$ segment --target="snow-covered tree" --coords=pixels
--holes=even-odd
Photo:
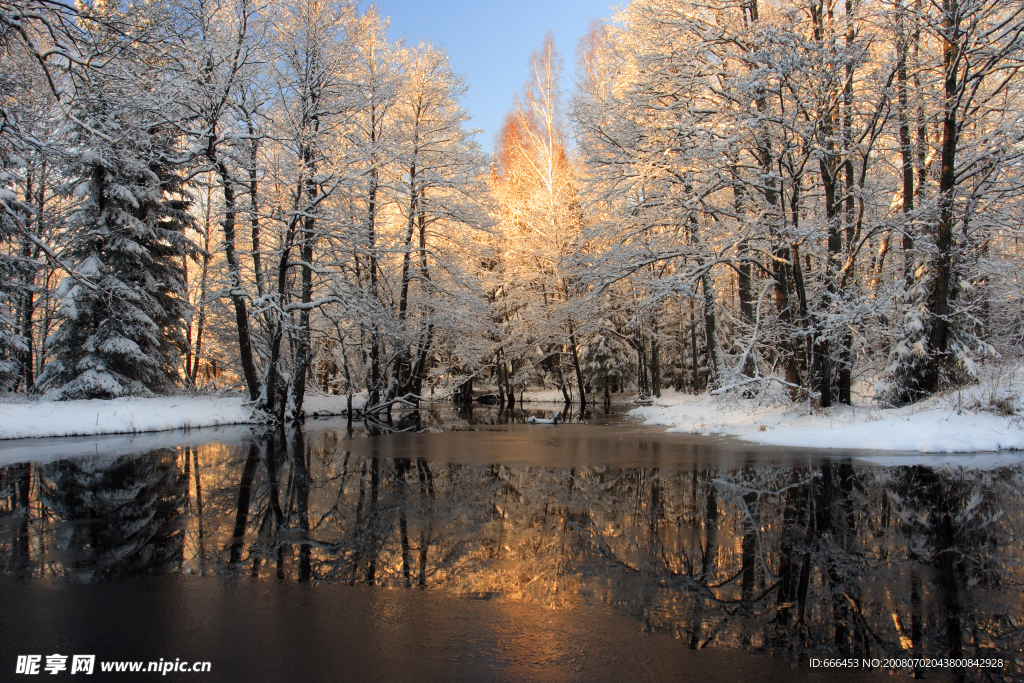
[[[121,103],[152,94],[118,84],[112,78],[91,78],[81,83],[76,97],[72,193],[80,202],[68,222],[66,257],[77,275],[67,277],[56,291],[61,299],[60,328],[46,341],[53,359],[38,381],[54,399],[105,398],[165,391],[178,381],[179,353],[184,347],[184,322],[187,315],[183,266],[195,248],[184,233],[191,220],[181,180],[169,160],[174,154],[174,140],[166,131],[146,120],[152,112],[130,108]]]
[[[653,0],[629,4],[614,22],[589,37],[574,112],[585,163],[585,194],[599,219],[588,234],[591,247],[580,267],[599,292],[613,282],[627,281],[638,293],[639,310],[651,310],[676,296],[703,299],[705,335],[719,387],[762,391],[770,383],[824,406],[850,402],[858,378],[879,380],[880,397],[894,404],[914,400],[972,376],[978,360],[992,353],[990,302],[993,283],[1002,282],[1013,222],[1010,197],[1019,197],[1016,133],[1022,18],[1019,3],[968,2],[926,5],[906,3],[692,3],[682,0]]]
[[[506,327],[514,320],[524,323],[509,332],[520,339],[508,339],[505,355],[522,364],[527,359],[517,356],[539,345],[542,356],[531,360],[550,370],[567,400],[574,377],[579,400],[587,400],[579,353],[579,333],[583,316],[571,306],[580,293],[579,283],[569,264],[580,246],[579,238],[583,223],[575,169],[568,153],[559,82],[563,62],[549,33],[540,50],[534,52],[529,59],[530,76],[514,108],[506,118],[499,141],[492,183],[498,204],[502,236],[501,257],[505,281],[500,289],[501,306],[516,313],[503,316]],[[508,353],[518,345],[519,353]]]

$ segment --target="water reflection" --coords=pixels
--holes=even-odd
[[[413,435],[347,440],[345,431],[307,427],[240,442],[153,449],[144,453],[0,467],[0,571],[89,582],[157,574],[242,575],[261,581],[338,582],[532,602],[557,610],[602,603],[634,615],[646,630],[670,632],[691,648],[744,647],[783,657],[915,654],[1005,658],[1012,661],[995,678],[1020,676],[1023,619],[1021,465],[977,469],[867,464],[850,458],[782,460],[693,458],[640,467],[503,464],[495,448],[540,448],[562,432],[528,430],[431,435],[433,442]],[[437,449],[464,449],[476,443],[482,462],[446,462]],[[614,444],[622,433],[614,429],[591,438]]]

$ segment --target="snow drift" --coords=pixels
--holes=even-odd
[[[1006,450],[1024,450],[1024,425],[1019,417],[965,409],[950,404],[949,399],[936,398],[900,409],[836,406],[820,413],[812,413],[805,408],[758,405],[755,401],[669,393],[654,401],[656,405],[632,409],[628,414],[643,419],[646,425],[668,426],[671,433],[727,435],[758,444],[819,449],[853,449],[931,453],[984,452]]]
[[[29,401],[17,403],[0,403],[0,440],[45,437],[84,436],[106,434],[130,434],[181,429],[193,429],[252,423],[257,420],[251,402],[242,397],[181,397],[129,398],[62,401]],[[304,403],[307,415],[312,416],[344,414],[347,408],[347,397],[310,394]],[[352,407],[360,410],[365,404],[365,395],[355,395]]]

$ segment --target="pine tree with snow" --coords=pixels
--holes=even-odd
[[[110,113],[113,109],[99,95],[81,115],[90,130],[84,131],[77,156],[79,181],[72,191],[81,203],[70,219],[70,259],[76,271],[59,285],[61,326],[47,341],[53,360],[39,380],[51,398],[64,399],[146,396],[172,386],[176,380],[179,352],[185,346],[183,332],[187,309],[184,261],[196,249],[184,232],[190,221],[182,183],[165,160],[171,141],[158,130],[140,128],[124,117]]]
[[[6,76],[0,78],[0,93],[5,101],[0,106],[0,358],[0,391],[14,390],[24,374],[26,361],[31,364],[30,340],[25,334],[23,317],[26,300],[34,294],[34,279],[40,264],[33,257],[34,246],[28,236],[33,230],[37,232],[41,223],[38,206],[31,205],[39,192],[32,181],[29,159],[40,151],[36,137],[43,137],[35,126],[45,127],[47,120],[46,105],[50,102],[45,95],[38,98],[32,96],[32,85],[39,91],[42,85],[28,76],[19,80]],[[15,62],[11,55],[0,56],[0,73],[14,69]],[[37,183],[46,181],[38,178]]]
[[[630,351],[625,343],[613,331],[613,322],[609,320],[601,320],[596,330],[586,339],[581,353],[585,378],[598,394],[602,393],[607,401],[613,388],[621,387],[632,373],[633,368],[628,363]]]

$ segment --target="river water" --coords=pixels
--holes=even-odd
[[[212,681],[367,680],[561,681],[566,680],[870,680],[895,674],[943,680],[1019,680],[1024,676],[1023,465],[1014,455],[931,456],[760,448],[725,439],[666,434],[611,413],[557,426],[523,424],[527,414],[551,414],[557,407],[510,414],[479,406],[468,416],[447,406],[430,406],[387,427],[347,429],[344,419],[310,420],[301,428],[258,434],[245,427],[125,437],[37,440],[0,443],[0,541],[0,680],[29,680],[15,673],[18,655],[95,654],[98,660],[210,660],[209,673],[170,673],[172,679]],[[1003,659],[1001,666],[928,668],[903,666],[909,658]],[[841,657],[857,669],[827,669],[814,663]]]

